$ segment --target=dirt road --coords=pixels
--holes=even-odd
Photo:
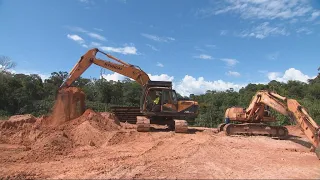
[[[68,126],[38,135],[32,143],[27,143],[25,139],[14,145],[15,139],[8,140],[6,133],[11,132],[10,136],[17,136],[20,131],[20,137],[27,135],[27,131],[18,128],[14,134],[12,130],[1,130],[2,140],[0,158],[0,173],[2,177],[39,178],[124,178],[131,178],[142,179],[146,178],[187,179],[239,178],[244,179],[248,178],[263,179],[269,178],[278,179],[313,179],[320,178],[320,162],[314,153],[309,152],[307,140],[296,127],[289,127],[290,133],[300,137],[292,137],[288,140],[276,140],[266,137],[229,137],[221,133],[215,133],[214,129],[199,130],[199,128],[190,129],[190,134],[177,134],[163,130],[153,132],[139,133],[132,129],[118,128],[104,129],[98,128],[97,123],[88,119],[70,122]],[[44,132],[44,128],[38,130]]]

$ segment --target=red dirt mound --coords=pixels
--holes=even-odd
[[[66,129],[70,129],[70,138],[72,139],[76,146],[80,145],[84,145],[99,146],[104,142],[108,135],[108,132],[111,131],[119,130],[120,126],[116,123],[117,121],[113,119],[107,118],[99,113],[97,113],[90,109],[87,109],[84,114],[80,117],[71,121],[70,121],[69,125],[66,126]],[[74,126],[75,123],[79,123],[78,125]]]
[[[34,125],[37,120],[35,117],[29,114],[25,114],[27,115],[19,115],[11,116],[9,120],[2,122],[0,128],[0,142],[3,143],[15,144],[30,145],[31,142],[35,140],[37,135],[39,135],[40,131],[36,130],[38,129],[33,128]]]
[[[45,134],[36,141],[35,142],[32,146],[27,159],[41,160],[50,159],[60,155],[64,155],[68,154],[71,150],[73,144],[72,142],[65,133],[61,131],[56,131],[58,132],[54,132],[46,134]]]
[[[0,143],[7,144],[19,144],[29,147],[26,149],[30,150],[24,158],[25,161],[41,161],[50,159],[54,159],[58,156],[67,154],[73,150],[73,148],[80,146],[100,146],[114,133],[110,133],[110,131],[115,131],[121,128],[119,121],[115,119],[112,119],[113,115],[106,113],[100,114],[88,108],[80,117],[67,121],[60,125],[53,127],[48,125],[49,118],[45,116],[37,119],[34,117],[29,115],[21,116],[15,116],[6,122],[15,122],[20,125],[18,126],[7,125],[0,129]]]
[[[36,120],[36,118],[30,114],[25,114],[27,115],[19,115],[11,116],[8,121],[3,121],[1,124],[1,128],[11,129],[12,128],[18,128],[22,126],[26,123],[34,123]]]

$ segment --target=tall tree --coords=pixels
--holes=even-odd
[[[17,64],[13,61],[7,56],[0,56],[0,72],[5,71],[6,71],[15,67],[16,65]]]

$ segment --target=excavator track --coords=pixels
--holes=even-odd
[[[250,136],[261,135],[275,137],[282,139],[283,139],[287,138],[288,134],[288,131],[286,127],[280,126],[271,126],[266,124],[254,123],[244,123],[242,124],[226,124],[223,129],[228,136],[233,135],[252,135]]]
[[[217,126],[218,132],[220,132],[224,130],[224,125],[225,127],[226,123],[222,123]]]
[[[136,123],[137,127],[137,131],[140,132],[149,132],[150,130],[150,119],[144,116],[137,116],[136,119],[137,117],[137,121]]]
[[[178,133],[187,133],[188,131],[188,125],[187,121],[183,120],[174,120],[175,126],[175,132]]]
[[[120,122],[126,122],[132,124],[136,124],[137,122],[137,117],[139,116],[143,116],[143,115],[140,111],[140,107],[134,107],[120,106],[118,107],[114,106],[116,107],[111,107],[111,111],[117,118]]]

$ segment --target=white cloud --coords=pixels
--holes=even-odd
[[[72,35],[68,34],[67,37],[72,40],[77,42],[82,43],[84,42],[83,38],[82,38],[79,36],[75,34]]]
[[[137,51],[136,47],[132,46],[118,47],[113,47],[101,46],[100,49],[104,51],[113,52],[127,55],[128,54],[132,54],[136,55],[138,54]]]
[[[205,54],[201,54],[197,56],[194,56],[194,58],[205,59],[213,59],[213,57],[209,55]]]
[[[316,18],[320,16],[320,11],[316,11],[311,14],[311,18],[308,20],[312,21],[316,19]]]
[[[184,96],[188,96],[191,94],[200,94],[204,93],[208,90],[224,91],[225,90],[232,88],[235,90],[239,90],[240,88],[245,86],[245,84],[235,84],[230,82],[226,82],[222,80],[210,81],[206,81],[202,76],[197,79],[189,75],[186,75],[181,81],[177,83],[177,85],[173,88],[180,94]]]
[[[84,39],[81,37],[75,34],[72,35],[68,34],[67,37],[72,40],[80,44],[82,47],[87,48],[89,47],[85,44],[85,43]]]
[[[149,74],[148,75],[150,79],[150,80],[155,81],[173,81],[174,79],[174,77],[172,76],[170,76],[166,74],[155,75]],[[117,81],[122,81],[126,78],[128,78],[128,77],[122,75],[118,73],[115,72],[111,74],[103,74],[102,77],[107,80],[110,81],[110,80]],[[128,79],[131,79],[133,82],[134,80],[130,78]]]
[[[83,47],[88,48],[89,46],[91,47],[98,47],[102,50],[105,51],[118,53],[127,55],[128,54],[133,54],[137,55],[138,53],[136,47],[132,44],[129,45],[125,44],[124,47],[114,47],[104,46],[97,42],[91,42],[91,43],[88,47],[88,45],[85,44],[85,40],[81,37],[79,35],[73,34],[72,35],[68,34],[67,37],[72,40],[77,42]],[[101,36],[98,34],[89,32],[81,28],[77,27],[68,27],[68,28],[73,30],[74,31],[83,32],[92,37],[93,38],[101,40],[107,40],[102,36]]]
[[[104,30],[99,28],[94,28],[94,30],[102,32]]]
[[[164,66],[162,63],[158,62],[157,61],[157,66],[161,67],[165,67]]]
[[[295,31],[298,33],[303,33],[307,35],[314,33],[313,32],[313,31],[306,27],[303,27],[299,28]]]
[[[101,46],[101,44],[96,42],[91,42],[90,46],[97,47]]]
[[[289,35],[292,29],[288,26],[284,27],[287,23],[293,24],[299,22],[305,23],[308,21],[313,21],[317,19],[320,15],[320,10],[314,8],[311,0],[223,0],[219,1],[210,1],[211,5],[198,9],[195,14],[196,16],[204,18],[206,17],[215,16],[226,14],[230,15],[236,18],[240,18],[246,20],[251,24],[256,24],[265,21],[274,21],[282,25],[281,27],[277,26],[273,27],[268,26],[264,27],[266,30],[259,29],[259,26],[255,29],[243,31],[239,36],[246,37],[255,37],[259,39],[263,39],[269,35]],[[224,30],[220,31],[220,35],[224,35],[228,32]]]
[[[108,81],[112,80],[113,81],[121,81],[125,79],[126,77],[118,73],[115,72],[111,74],[102,74],[102,77]]]
[[[174,80],[174,76],[170,76],[166,74],[155,75],[149,74],[148,75],[150,78],[150,80],[155,81],[172,81]]]
[[[294,68],[288,68],[290,69],[286,70],[284,74],[279,72],[271,72],[267,73],[267,76],[269,80],[275,80],[281,82],[286,82],[290,80],[295,80],[308,83],[307,82],[307,80],[313,78],[306,75],[301,72],[301,71]]]
[[[103,41],[106,41],[106,38],[96,33],[89,32],[87,33],[88,35],[89,36],[96,39]]]
[[[277,19],[290,19],[294,18],[307,17],[311,13],[315,12],[315,11],[310,4],[310,1],[302,0],[224,0],[224,3],[219,1],[214,4],[214,7],[208,7],[200,9],[195,14],[199,16],[205,17],[227,13],[231,13],[239,16],[244,19],[266,19],[270,20]]]
[[[153,46],[149,44],[146,44],[147,46],[151,48],[151,49],[155,51],[159,51],[159,49],[158,49]]]
[[[284,28],[286,27],[273,27],[269,25],[271,23],[267,22],[264,22],[257,26],[252,28],[251,30],[247,30],[243,31],[238,35],[241,37],[254,37],[259,39],[263,39],[269,36],[283,35],[287,36],[291,34]]]
[[[226,74],[230,76],[239,77],[241,74],[239,72],[233,71],[228,71]]]
[[[220,31],[220,35],[224,36],[222,35],[227,35],[228,31],[226,30],[222,30]]]
[[[227,64],[227,66],[231,67],[237,65],[235,64],[239,63],[239,61],[235,59],[227,58],[222,58],[224,59],[219,59],[223,61]]]
[[[104,41],[108,40],[105,37],[99,34],[88,31],[80,27],[68,26],[66,26],[69,30],[79,32],[84,33],[90,37],[98,40]],[[93,28],[96,30],[97,30],[97,28]],[[101,30],[103,29],[98,29]]]
[[[166,42],[173,41],[176,40],[172,37],[161,37],[154,35],[143,33],[141,33],[142,36],[149,39],[159,42]]]

